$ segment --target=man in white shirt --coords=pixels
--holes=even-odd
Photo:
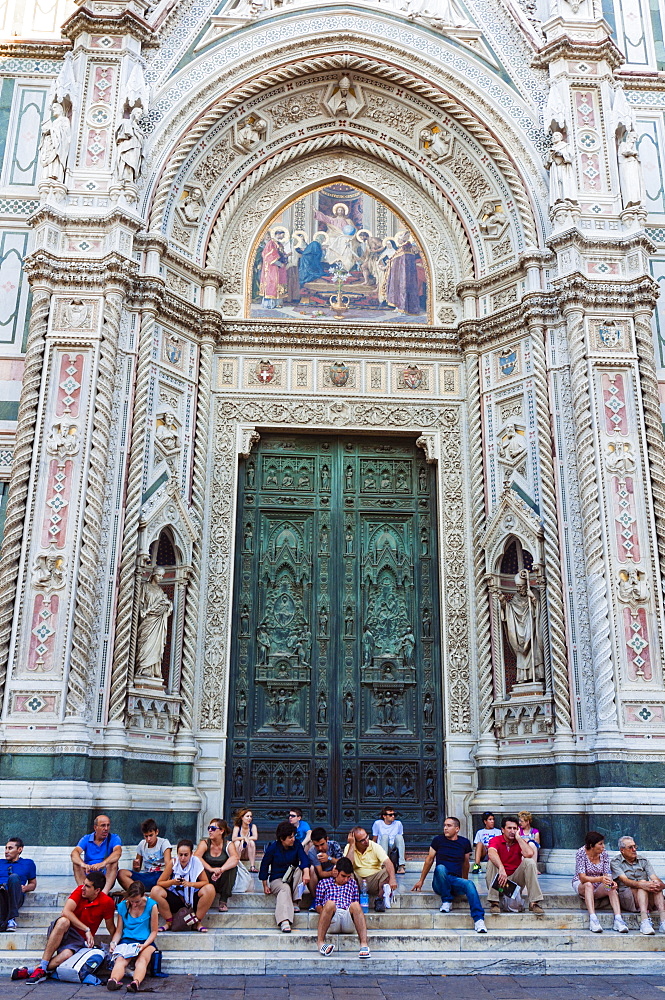
[[[480,863],[484,860],[487,855],[487,850],[490,840],[498,834],[495,828],[495,818],[493,813],[488,811],[482,814],[483,827],[476,832],[474,839],[474,863],[471,870],[471,874],[478,874],[481,870]]]
[[[403,826],[401,822],[395,818],[395,809],[387,806],[382,810],[380,819],[374,822],[372,829],[372,839],[388,853],[393,846],[397,846],[399,858],[396,874],[405,874],[405,846]]]

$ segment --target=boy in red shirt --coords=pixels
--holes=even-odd
[[[40,963],[29,977],[29,981],[36,981],[45,977],[81,948],[94,946],[94,937],[102,920],[104,920],[109,934],[113,935],[115,931],[115,904],[112,898],[102,891],[106,881],[106,875],[99,870],[88,873],[82,885],[77,886],[65,903],[60,917],[49,926],[47,943]]]
[[[491,913],[498,914],[500,911],[498,891],[491,887],[498,875],[499,885],[504,885],[509,878],[522,888],[526,886],[530,910],[538,915],[543,915],[542,901],[544,897],[539,885],[533,847],[519,834],[519,820],[513,816],[505,816],[501,823],[501,835],[490,840],[488,846],[488,859],[486,877]]]

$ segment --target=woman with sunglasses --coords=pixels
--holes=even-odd
[[[214,817],[208,825],[208,838],[201,838],[194,855],[201,860],[210,882],[214,887],[220,899],[218,907],[219,912],[228,912],[227,902],[232,892],[236,876],[236,869],[239,859],[235,845],[229,840],[230,830],[225,820]]]

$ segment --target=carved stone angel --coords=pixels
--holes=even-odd
[[[143,158],[143,134],[139,126],[139,122],[143,115],[143,110],[139,107],[133,107],[129,117],[121,121],[115,133],[116,153],[114,171],[114,180],[122,185],[126,183],[135,184],[141,169]]]
[[[554,207],[559,202],[577,202],[577,187],[574,167],[572,147],[566,140],[561,132],[554,132],[552,136],[552,145],[550,150],[548,168],[550,172],[550,197],[549,201],[550,207]]]

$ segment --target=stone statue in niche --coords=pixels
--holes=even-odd
[[[292,649],[297,654],[299,664],[303,666],[309,666],[311,655],[312,640],[310,631],[306,630],[301,636],[297,638]]]
[[[64,555],[53,550],[41,554],[36,557],[32,574],[32,584],[34,588],[48,590],[61,588],[64,584]]]
[[[348,768],[345,772],[344,781],[344,794],[345,798],[351,798],[353,795],[353,776],[351,771]]]
[[[253,528],[249,521],[246,525],[244,535],[244,551],[250,553],[253,551],[252,543],[253,541]]]
[[[431,616],[430,612],[428,608],[424,608],[422,615],[422,634],[423,638],[431,638]]]
[[[155,437],[165,452],[174,452],[180,449],[180,439],[178,425],[174,412],[166,411],[162,414],[158,415]]]
[[[255,468],[254,463],[250,462],[247,467],[246,476],[246,483],[249,488],[254,488],[255,482]]]
[[[550,172],[550,196],[549,200],[550,208],[561,202],[577,203],[577,190],[572,149],[561,132],[557,131],[552,134],[552,142],[547,166]]]
[[[258,797],[265,797],[268,793],[268,787],[267,778],[264,773],[260,773],[257,778],[255,789],[255,795]]]
[[[235,770],[234,779],[234,794],[236,798],[242,798],[243,794],[243,777],[242,772],[240,768]]]
[[[345,623],[345,636],[352,636],[354,632],[354,622],[353,611],[352,607],[348,606],[346,610]]]
[[[320,532],[320,549],[322,553],[327,553],[329,550],[329,534],[326,525],[323,525]]]
[[[436,128],[432,128],[428,127],[421,129],[419,135],[422,151],[432,159],[436,163],[447,158],[451,155],[454,138],[450,133],[436,126]]]
[[[343,117],[353,117],[360,109],[364,103],[362,92],[351,76],[347,74],[343,74],[336,83],[329,87],[324,99],[324,103],[332,116]]]
[[[618,594],[620,602],[633,605],[647,601],[649,597],[649,583],[645,574],[636,569],[626,570],[619,571]]]
[[[164,570],[160,567],[155,567],[148,582],[143,584],[139,610],[140,623],[138,632],[135,680],[158,681],[161,687],[163,684],[161,665],[166,643],[168,620],[173,611],[173,604],[161,588],[160,583],[164,576]]]
[[[324,491],[329,491],[330,487],[330,474],[329,469],[327,464],[324,464],[321,469],[321,489]]]
[[[367,797],[376,797],[378,790],[377,785],[376,776],[372,771],[367,775],[367,779],[365,789],[365,793]]]
[[[354,480],[354,475],[353,468],[351,465],[347,465],[345,473],[345,489],[349,490],[353,490]]]
[[[302,776],[298,771],[294,776],[292,783],[292,796],[299,797],[304,795],[304,786]]]
[[[317,722],[320,724],[325,724],[327,720],[327,703],[324,692],[321,692],[318,697],[317,716]]]
[[[204,206],[203,199],[203,191],[199,188],[194,188],[188,192],[181,206],[182,213],[187,221],[191,223],[195,223],[199,221]]]
[[[425,792],[426,800],[433,801],[435,797],[435,791],[434,776],[431,770],[428,770],[426,776],[426,781]]]
[[[526,684],[544,681],[544,665],[540,627],[540,598],[538,593],[531,588],[529,571],[523,568],[515,575],[516,593],[511,597],[500,591],[498,595],[501,606],[501,617],[505,624],[506,638],[517,659],[517,684]]]
[[[643,208],[645,201],[645,191],[643,173],[637,146],[638,136],[636,131],[632,128],[625,131],[622,139],[619,144],[618,149],[619,175],[623,208]]]
[[[497,453],[501,460],[511,465],[516,465],[523,459],[527,452],[527,444],[524,435],[519,433],[516,426],[513,422],[508,422],[498,436]]]
[[[432,695],[427,693],[424,700],[423,707],[423,719],[424,725],[429,727],[433,725],[434,705]]]
[[[267,664],[270,650],[270,636],[264,622],[258,626],[256,636],[258,655],[258,664],[263,665]]]
[[[345,550],[346,554],[353,554],[353,533],[351,527],[347,526],[345,534]]]
[[[419,470],[418,476],[419,482],[419,488],[420,492],[425,492],[427,488],[427,473],[425,468],[421,466]]]
[[[389,799],[396,796],[396,789],[394,783],[394,778],[392,774],[387,774],[384,779],[383,798],[388,800]]]
[[[276,725],[289,725],[289,719],[291,706],[295,700],[284,688],[280,688],[274,693],[270,703],[273,709],[273,723]]]
[[[62,104],[58,102],[54,102],[51,107],[51,115],[42,125],[39,152],[40,161],[42,166],[42,177],[63,184],[65,179],[66,171],[70,152],[71,136],[71,124]]]
[[[261,119],[255,119],[251,116],[237,129],[236,136],[236,142],[243,150],[248,151],[260,141],[267,128],[267,124],[265,120]]]
[[[245,692],[241,690],[238,693],[236,700],[236,722],[240,724],[246,724],[247,718],[247,701]]]
[[[143,135],[139,123],[144,114],[141,107],[134,107],[131,111],[129,117],[122,119],[116,130],[115,137],[115,147],[114,182],[122,187],[129,185],[135,185],[141,170],[143,159]]]
[[[325,793],[326,781],[326,777],[325,773],[323,769],[319,769],[317,772],[317,796],[322,797]]]
[[[244,604],[240,618],[240,631],[242,635],[249,635],[249,621],[250,619],[248,606]]]
[[[416,640],[413,632],[410,628],[402,637],[400,645],[400,651],[403,656],[405,665],[409,666],[413,666],[413,660]]]
[[[606,467],[609,472],[618,475],[621,480],[627,475],[634,474],[636,467],[636,463],[632,443],[621,439],[617,439],[609,442],[606,458]]]
[[[375,645],[375,638],[373,633],[366,624],[363,629],[362,637],[363,659],[363,666],[367,667],[371,666]]]
[[[349,724],[354,723],[354,717],[355,709],[353,695],[348,691],[344,698],[343,713],[344,723]]]
[[[283,772],[278,772],[276,776],[275,785],[275,796],[282,796],[286,795],[285,778]]]
[[[319,613],[319,631],[321,636],[328,636],[328,614],[326,608],[322,607]]]

